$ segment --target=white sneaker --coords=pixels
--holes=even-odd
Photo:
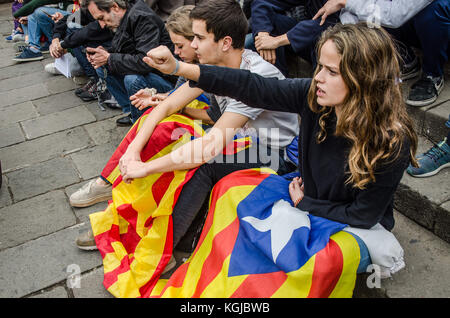
[[[55,66],[55,63],[50,63],[46,65],[45,66],[45,71],[51,74],[57,75],[62,74]]]
[[[112,199],[112,187],[110,184],[106,185],[101,185],[96,182],[96,179],[89,182],[82,187],[70,196],[69,200],[71,205],[75,207],[87,207],[92,205],[96,203],[106,201]]]
[[[12,41],[15,42],[20,42],[25,41],[25,35],[23,34],[16,34],[12,37]]]

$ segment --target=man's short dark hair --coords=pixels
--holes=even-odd
[[[211,0],[207,1],[204,1],[197,5],[190,13],[190,18],[194,20],[205,20],[207,32],[214,34],[214,41],[218,41],[226,36],[230,36],[232,39],[232,47],[236,49],[240,49],[244,48],[245,41],[245,37],[248,31],[248,22],[239,4],[236,0]]]
[[[125,9],[127,8],[128,0],[82,0],[81,5],[83,8],[87,8],[91,2],[94,2],[97,6],[100,11],[104,11],[109,13],[112,6],[113,6],[115,2],[120,8]]]

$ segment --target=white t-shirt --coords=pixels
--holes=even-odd
[[[293,139],[299,132],[299,128],[298,115],[284,112],[270,111],[258,108],[249,107],[241,102],[229,97],[221,96],[215,96],[222,113],[227,112],[237,113],[245,116],[250,119],[243,128],[237,133],[241,135],[251,135],[259,137],[259,142],[267,145],[272,148],[283,148],[290,144]],[[275,77],[279,79],[285,79],[284,75],[273,65],[263,59],[260,55],[253,51],[245,49],[242,55],[242,59],[240,69],[244,69],[260,75],[264,77]]]

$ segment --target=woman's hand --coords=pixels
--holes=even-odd
[[[143,162],[139,160],[140,161],[134,160],[136,161],[130,161],[120,169],[122,177],[122,179],[125,183],[129,184],[136,178],[142,178],[147,176],[148,175],[146,167],[146,163]]]
[[[129,183],[133,180],[129,178],[126,181],[125,176],[130,166],[136,166],[132,163],[138,162],[142,163],[140,155],[140,153],[132,150],[131,144],[130,144],[127,150],[121,158],[120,157],[119,164],[119,169],[123,178],[124,182]]]
[[[295,177],[289,185],[289,192],[291,199],[293,202],[295,208],[300,202],[304,196],[304,186],[303,181],[301,177]]]
[[[153,107],[157,106],[160,102],[167,98],[168,94],[156,94],[153,92],[149,92],[149,90],[147,89],[142,89],[130,97],[131,104],[140,110],[142,110],[148,107]]]

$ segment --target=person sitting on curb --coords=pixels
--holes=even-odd
[[[274,111],[297,112],[301,117],[299,140],[299,166],[301,178],[294,179],[288,187],[294,206],[313,215],[325,218],[359,228],[368,229],[380,223],[388,232],[394,227],[393,198],[404,172],[410,162],[417,166],[414,155],[417,148],[417,137],[403,101],[401,89],[398,82],[400,70],[394,44],[389,34],[383,28],[369,28],[364,22],[356,25],[346,25],[338,24],[326,30],[318,43],[318,65],[312,79],[285,79],[265,78],[246,70],[239,70],[208,65],[191,65],[184,63],[176,63],[169,50],[159,47],[148,53],[150,64],[164,72],[175,74],[189,78],[191,86],[229,97],[242,102],[249,106]],[[124,178],[138,176],[125,168]]]
[[[53,34],[53,28],[55,24],[51,16],[58,12],[63,15],[68,15],[72,12],[67,11],[69,5],[78,5],[78,1],[71,1],[39,0],[35,0],[28,3],[14,13],[14,18],[19,18],[21,22],[23,18],[27,17],[27,28],[28,44],[20,49],[23,51],[17,56],[13,58],[14,61],[19,62],[24,62],[40,60],[44,58],[42,53],[48,53]],[[62,2],[62,8],[63,9],[43,6],[45,5]],[[47,42],[43,45],[41,45],[41,35],[45,35]]]
[[[114,33],[110,50],[107,50],[101,46],[95,48],[87,47],[88,60],[96,70],[100,78],[105,80],[107,88],[122,108],[123,113],[131,113],[117,120],[117,125],[129,126],[139,118],[136,108],[131,106],[129,98],[141,89],[148,87],[155,88],[159,93],[164,93],[172,89],[176,78],[172,76],[162,74],[146,65],[142,60],[148,50],[161,45],[166,45],[172,49],[173,45],[161,19],[142,0],[86,0],[83,4],[95,19],[99,21],[100,26],[110,28]]]
[[[358,21],[367,21],[380,24],[399,41],[406,45],[403,56],[404,62],[402,73],[402,79],[414,78],[420,74],[422,68],[422,77],[412,85],[405,102],[411,106],[425,106],[435,102],[444,86],[444,66],[448,59],[448,52],[450,40],[449,26],[450,22],[450,0],[395,0],[391,1],[361,0],[329,0],[314,18],[325,17],[342,9],[340,19],[342,23],[354,23]],[[422,50],[423,56],[422,67],[421,69],[419,61],[411,47],[416,47]]]
[[[177,245],[199,213],[206,213],[202,208],[208,199],[214,184],[223,177],[237,170],[269,166],[282,175],[295,170],[295,166],[285,160],[285,149],[292,141],[299,128],[298,117],[291,114],[250,108],[243,103],[221,96],[215,96],[223,112],[220,118],[204,136],[194,139],[164,156],[147,162],[141,162],[140,152],[144,148],[158,123],[162,120],[182,109],[190,102],[201,94],[204,90],[189,87],[189,83],[185,83],[157,106],[149,114],[136,137],[130,144],[119,162],[120,173],[125,183],[157,173],[197,168],[190,179],[183,186],[172,212],[173,226],[173,247]],[[234,0],[212,0],[200,3],[191,11],[192,28],[195,35],[191,45],[195,50],[200,63],[205,63],[251,70],[265,77],[284,79],[283,75],[276,67],[265,61],[255,52],[243,49],[248,26],[246,18],[239,4]],[[260,142],[233,154],[224,154],[223,150],[236,134],[245,135],[251,130]],[[88,249],[96,246],[92,231],[76,240],[78,247]],[[167,72],[156,65],[152,65],[168,75],[174,70]],[[144,57],[145,63],[150,63],[149,57]],[[168,47],[160,46],[166,50],[172,55]]]
[[[166,23],[166,27],[169,33],[171,40],[174,44],[175,52],[182,61],[189,63],[198,63],[197,55],[194,48],[191,45],[194,35],[192,28],[192,22],[189,15],[194,6],[183,6],[174,11],[169,17]],[[112,199],[111,192],[111,183],[107,180],[107,176],[102,173],[100,177],[89,182],[70,196],[69,201],[72,206],[77,207],[86,207],[94,204]],[[158,93],[154,95],[148,93],[146,89],[142,89],[130,97],[132,105],[142,111],[150,107],[155,107],[168,97],[168,94],[164,94]],[[201,120],[206,123],[213,124],[219,118],[215,116],[216,110],[211,106],[208,110],[192,109],[183,108],[183,112],[194,119]],[[177,89],[187,81],[180,76],[174,89]],[[205,94],[211,102],[211,95]]]
[[[286,49],[292,49],[298,55],[315,66],[316,61],[315,52],[315,45],[322,32],[328,27],[337,23],[339,19],[337,14],[331,15],[327,18],[325,23],[321,24],[311,19],[320,7],[324,4],[325,0],[291,0],[287,1],[271,0],[254,0],[251,5],[251,26],[254,39],[255,48],[262,57],[279,68],[285,76],[288,76],[288,70],[286,56]],[[298,22],[295,18],[286,15],[286,11],[301,5],[304,5],[306,16],[309,18]]]
[[[52,43],[50,46],[50,55],[55,58],[59,58],[69,50],[75,57],[89,80],[84,86],[75,90],[75,94],[82,100],[86,102],[98,99],[100,103],[111,108],[121,107],[116,104],[105,102],[111,99],[111,95],[107,89],[101,94],[97,94],[97,87],[98,77],[95,70],[86,58],[86,47],[96,47],[101,45],[106,48],[110,47],[113,34],[110,29],[101,27],[99,23],[92,16],[86,8],[82,8],[70,15],[64,16],[60,16],[54,27]],[[55,67],[54,63],[50,63],[45,66],[46,71],[53,74],[58,74],[59,72]]]

